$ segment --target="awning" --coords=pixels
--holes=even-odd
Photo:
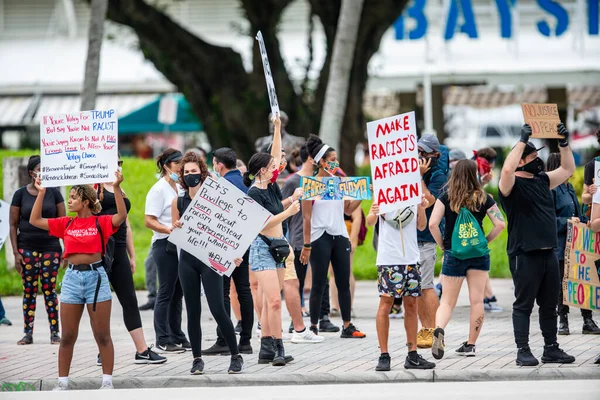
[[[4,97],[0,97],[0,127],[21,127],[27,125],[27,121],[25,121],[27,112],[33,102],[34,96],[8,96]]]
[[[154,99],[155,100],[119,119],[119,134],[127,134],[145,132],[149,133],[165,131],[165,125],[158,121],[158,113],[161,96]],[[174,96],[178,105],[176,122],[168,126],[169,131],[174,132],[199,132],[203,130],[203,126],[193,113],[191,107],[182,94],[175,94]]]

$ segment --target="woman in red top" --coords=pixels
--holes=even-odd
[[[42,217],[42,207],[46,189],[41,186],[41,179],[37,178],[35,186],[39,193],[30,216],[30,223],[41,229],[48,230],[50,235],[64,239],[64,257],[68,262],[68,267],[62,282],[60,299],[62,304],[60,309],[61,327],[63,334],[58,354],[59,380],[56,390],[68,390],[68,378],[74,345],[77,339],[79,325],[85,304],[87,306],[93,332],[102,357],[103,379],[101,389],[112,389],[112,374],[114,362],[114,350],[110,334],[111,292],[103,262],[103,251],[111,235],[115,233],[128,216],[120,185],[123,180],[121,172],[117,171],[114,186],[117,215],[93,216],[102,210],[95,191],[91,185],[75,185],[69,193],[68,210],[77,214],[75,218],[67,217],[46,219]]]

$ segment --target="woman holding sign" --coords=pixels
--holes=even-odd
[[[89,185],[74,185],[69,194],[68,206],[70,212],[76,213],[76,217],[43,218],[42,213],[46,188],[41,186],[41,178],[37,178],[35,186],[39,193],[31,213],[30,222],[35,227],[49,231],[50,235],[63,239],[64,243],[64,256],[68,261],[68,268],[63,279],[61,289],[61,326],[63,334],[58,355],[59,378],[58,385],[54,390],[68,390],[68,377],[72,359],[74,346],[77,339],[80,320],[85,306],[87,306],[93,332],[103,360],[103,379],[101,389],[112,389],[112,374],[114,363],[114,349],[110,334],[111,293],[107,275],[105,271],[105,260],[106,246],[111,235],[116,232],[127,217],[127,211],[120,186],[123,179],[121,172],[117,171],[114,185],[117,214],[111,215],[96,216],[102,209],[93,187]]]
[[[468,338],[455,352],[460,356],[475,356],[475,343],[480,333],[484,318],[484,308],[483,301],[486,281],[490,267],[490,260],[488,243],[496,239],[505,227],[504,219],[493,198],[483,190],[477,176],[477,164],[471,160],[461,160],[456,163],[447,185],[447,190],[436,202],[429,223],[430,231],[437,244],[444,252],[442,272],[444,276],[444,287],[440,306],[437,311],[432,350],[433,357],[440,360],[444,354],[444,330],[449,321],[465,277],[468,283],[470,304],[470,328]],[[487,214],[494,227],[488,235],[484,235],[483,220]],[[440,223],[445,217],[445,231],[443,237],[440,228]]]

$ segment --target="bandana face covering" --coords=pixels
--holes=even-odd
[[[324,169],[327,172],[331,175],[335,175],[338,172],[339,168],[339,162],[335,161],[329,162],[331,161],[326,161]]]

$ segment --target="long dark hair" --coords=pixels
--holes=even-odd
[[[547,160],[546,165],[546,171],[548,172],[553,171],[559,168],[560,166],[561,160],[560,153],[555,152],[550,154]]]
[[[310,134],[310,135],[306,143],[306,146],[311,157],[315,160],[324,143],[321,138],[314,134]],[[336,151],[332,147],[328,147],[328,148],[321,158],[323,160],[327,158],[331,152]],[[317,163],[318,165],[318,160]]]
[[[262,168],[267,168],[271,162],[272,158],[271,154],[267,153],[255,153],[248,162],[247,171],[243,176],[244,180],[244,184],[248,187],[250,187]]]
[[[186,163],[196,163],[199,167],[201,178],[200,184],[202,184],[206,178],[209,174],[208,168],[205,162],[200,158],[199,154],[194,151],[188,151],[184,156],[181,162],[182,167],[179,174],[180,176],[180,185],[186,190],[190,190],[184,179],[184,167]]]

